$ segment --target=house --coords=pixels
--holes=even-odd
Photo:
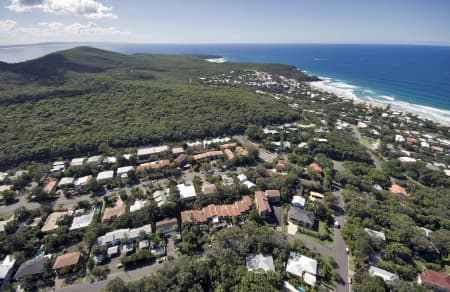
[[[117,168],[116,176],[117,175],[119,177],[123,178],[123,174],[124,175],[128,174],[129,171],[134,170],[134,167],[132,166],[123,166],[125,167],[121,167]]]
[[[49,194],[53,192],[57,184],[57,181],[53,179],[51,179],[47,181],[44,186],[43,189],[45,193]]]
[[[303,209],[305,206],[306,202],[305,198],[301,196],[295,195],[292,200],[291,203],[293,206]]]
[[[240,146],[237,146],[235,150],[238,155],[243,156],[248,156],[249,152],[244,148]]]
[[[73,213],[71,211],[67,211],[65,212],[54,212],[49,215],[46,220],[42,228],[41,227],[41,231],[45,233],[48,232],[52,231],[58,228],[57,222],[62,218],[62,217],[70,215]]]
[[[75,158],[71,160],[70,165],[71,166],[82,166],[86,158],[84,157],[80,157],[82,158]]]
[[[183,153],[181,154],[174,159],[174,161],[178,166],[182,166],[186,164],[187,160],[188,157],[190,157],[186,154]]]
[[[71,225],[69,229],[70,230],[75,230],[84,228],[89,226],[92,221],[94,217],[94,211],[91,211],[91,212],[87,214],[74,217]]]
[[[398,160],[404,163],[413,163],[417,162],[417,159],[410,157],[399,157]]]
[[[281,201],[281,195],[279,190],[267,190],[266,189],[265,194],[268,199],[270,203],[277,203]]]
[[[216,185],[208,182],[204,182],[201,189],[202,193],[206,195],[211,194],[215,192],[216,192]]]
[[[221,150],[228,149],[232,149],[236,147],[237,147],[237,143],[233,143],[235,142],[231,143],[223,144],[219,146]]]
[[[6,220],[4,220],[0,221],[0,232],[4,232],[5,230],[5,228],[8,223],[13,221],[14,219],[14,215],[12,215]]]
[[[58,188],[63,188],[70,187],[74,185],[75,178],[71,177],[62,177],[59,182],[58,184]]]
[[[102,217],[102,222],[108,221],[114,218],[120,217],[126,213],[126,206],[125,204],[120,197],[121,196],[117,196],[117,199],[115,203],[114,207],[112,207],[106,208]]]
[[[151,171],[158,171],[170,165],[170,161],[168,160],[158,160],[160,161],[155,161],[141,164],[137,166],[136,170],[138,171],[136,172],[141,172],[146,170]]]
[[[149,241],[147,239],[139,241],[138,247],[140,248],[138,249],[148,249],[150,246]]]
[[[79,262],[81,257],[81,253],[79,252],[71,252],[73,253],[68,253],[61,255],[57,257],[53,266],[53,269],[57,271],[57,274],[60,269],[77,265]]]
[[[395,274],[379,268],[374,266],[370,266],[369,270],[368,270],[370,275],[373,276],[377,276],[382,278],[385,282],[390,282],[399,279],[398,275]]]
[[[288,220],[293,223],[297,225],[302,226],[307,228],[311,228],[314,224],[315,222],[315,218],[314,213],[302,209],[294,206],[292,206],[289,211],[288,214]]]
[[[367,228],[365,228],[365,230],[373,240],[387,241],[384,233],[383,232],[377,231]]]
[[[209,159],[211,160],[216,159],[219,157],[223,156],[225,154],[221,151],[210,151],[199,154],[193,155],[193,159],[196,161],[205,159]]]
[[[109,247],[107,250],[107,256],[111,258],[114,257],[118,256],[119,254],[119,246],[117,245],[116,245]]]
[[[194,186],[192,185],[178,184],[177,187],[180,195],[180,199],[183,200],[191,200],[196,198],[196,192]]]
[[[114,171],[112,170],[107,170],[109,171],[105,171],[99,172],[96,179],[97,179],[97,182],[102,183],[110,181],[112,181],[114,177]]]
[[[144,161],[148,159],[153,155],[155,155],[166,151],[170,148],[167,147],[169,146],[163,145],[159,146],[142,148],[137,150],[137,158],[140,162]]]
[[[151,224],[148,224],[137,228],[131,229],[126,228],[122,229],[117,229],[113,231],[107,233],[97,238],[97,243],[101,246],[112,246],[117,244],[122,243],[123,239],[127,238],[131,241],[136,241],[139,237],[142,232],[148,234],[152,232]]]
[[[147,205],[148,201],[146,200],[136,200],[133,205],[130,206],[130,212],[134,212],[142,209]]]
[[[156,222],[155,226],[156,228],[156,232],[167,234],[178,230],[178,223],[177,218],[166,218],[166,219]]]
[[[281,159],[280,159],[275,166],[276,171],[279,173],[285,172],[287,163],[287,160]]]
[[[172,148],[172,153],[175,155],[179,155],[184,153],[185,152],[183,147],[176,147]]]
[[[436,146],[431,146],[431,148],[432,152],[440,154],[444,154],[444,149],[442,147]]]
[[[303,279],[305,283],[311,286],[315,286],[316,283],[317,269],[318,264],[316,260],[302,255],[298,255],[294,252],[290,252],[290,253],[286,267],[286,272],[292,275],[299,277]]]
[[[5,282],[9,280],[11,276],[12,272],[13,269],[16,262],[16,259],[11,255],[7,255],[0,264],[0,282]]]
[[[250,271],[263,270],[264,272],[271,271],[275,271],[275,269],[272,255],[270,254],[264,255],[260,253],[261,254],[248,254],[246,257],[246,264],[248,271]]]
[[[20,265],[15,274],[14,277],[15,280],[18,280],[26,276],[31,276],[38,275],[42,273],[46,270],[46,267],[50,260],[51,256],[52,255],[45,255],[26,261]]]
[[[165,203],[165,202],[170,193],[170,189],[168,188],[164,189],[166,190],[158,190],[153,193],[153,198],[156,202],[159,208],[160,207]]]
[[[255,202],[258,213],[260,217],[269,217],[272,212],[269,202],[269,200],[265,193],[261,191],[257,191],[256,193],[255,191]]]
[[[126,256],[133,252],[134,251],[134,247],[133,242],[129,242],[127,243],[122,245],[122,254]]]
[[[434,271],[429,269],[425,269],[424,271],[418,274],[417,281],[418,284],[438,292],[450,292],[450,276],[447,274],[442,273]]]
[[[0,183],[4,183],[2,182],[7,178],[8,174],[5,172],[0,172]]]
[[[318,164],[314,162],[315,163],[312,163],[308,166],[316,173],[317,177],[321,177],[321,175],[323,171],[319,164]]]
[[[216,205],[212,204],[207,206],[200,210],[189,210],[181,212],[181,216],[182,224],[198,223],[202,224],[207,223],[214,220],[219,221],[223,219],[228,219],[234,216],[239,216],[248,212],[252,204],[252,199],[248,196],[243,196],[242,199],[232,204]]]
[[[86,163],[88,164],[92,164],[97,165],[101,164],[102,158],[102,156],[98,155],[94,156],[92,156],[88,158]]]
[[[389,191],[395,194],[401,195],[404,196],[408,196],[408,192],[407,194],[406,189],[401,186],[397,184],[393,184],[389,189]]]
[[[113,156],[107,156],[109,157],[105,157],[103,161],[103,163],[109,164],[113,164],[117,163],[117,158]]]
[[[79,178],[75,180],[74,184],[75,188],[79,190],[84,188],[88,186],[89,182],[93,179],[93,176],[91,175],[86,175],[88,176],[79,177]]]
[[[244,174],[239,174],[237,177],[239,181],[240,182],[242,183],[247,180],[247,176]]]
[[[235,156],[233,152],[229,149],[224,149],[224,152],[227,157],[228,160],[230,160],[234,159]]]

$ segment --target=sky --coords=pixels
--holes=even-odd
[[[0,45],[23,44],[46,42],[116,42],[139,43],[287,43],[335,43],[418,44],[450,45],[450,0],[250,0],[0,0]]]

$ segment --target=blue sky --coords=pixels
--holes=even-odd
[[[0,45],[13,44],[67,41],[95,41],[157,43],[386,43],[450,45],[450,1],[442,0],[277,0],[146,0],[0,0]]]

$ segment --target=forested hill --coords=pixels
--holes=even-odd
[[[270,97],[255,94],[252,89],[242,86],[210,88],[199,84],[199,77],[239,70],[260,70],[303,80],[312,78],[290,66],[273,64],[229,63],[218,64],[206,62],[201,56],[187,55],[159,55],[147,54],[127,55],[86,47],[80,47],[55,53],[30,61],[14,64],[0,63],[0,165],[16,164],[22,161],[50,159],[54,157],[97,152],[99,146],[106,144],[112,147],[124,147],[223,135],[243,132],[248,124],[264,124],[288,121],[298,118],[298,113]]]

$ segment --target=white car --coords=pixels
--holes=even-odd
[[[348,247],[346,247],[345,250],[346,254],[349,254],[350,251]]]
[[[336,228],[340,228],[340,223],[337,221],[335,221],[334,226]]]

